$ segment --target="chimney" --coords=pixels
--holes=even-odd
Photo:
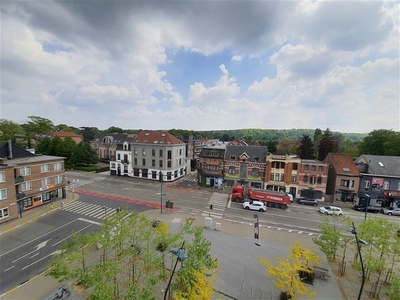
[[[8,140],[8,147],[9,153],[8,158],[11,159],[13,158],[12,151],[12,145],[11,140]]]

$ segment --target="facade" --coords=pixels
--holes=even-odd
[[[137,135],[124,133],[122,134],[107,133],[103,133],[95,136],[95,138],[90,143],[91,147],[96,151],[99,160],[104,160],[115,161],[116,157],[117,145],[126,142],[130,143]]]
[[[294,155],[275,155],[271,154],[267,156],[266,174],[265,179],[266,189],[276,191],[288,193],[295,197],[305,197],[314,198],[325,201],[327,179],[328,169],[328,165],[317,160],[308,160],[302,159]]]
[[[358,191],[359,203],[361,205],[368,203],[375,206],[390,207],[400,207],[400,157],[397,156],[362,155],[354,161],[360,173],[360,182]]]
[[[0,142],[0,210],[1,214],[0,219],[0,223],[22,216],[24,210],[30,209],[53,201],[61,197],[66,198],[65,183],[64,157],[40,155],[36,156],[30,152],[8,142]]]
[[[212,187],[221,187],[224,179],[224,160],[226,145],[222,144],[219,144],[214,146],[206,146],[202,147],[199,156],[197,164],[197,180],[199,184]]]
[[[264,181],[266,170],[266,158],[268,154],[268,148],[265,146],[254,146],[232,145],[227,145],[224,160],[224,169],[225,181],[227,186],[232,186],[237,183],[246,184],[256,188],[264,188]]]
[[[116,145],[116,159],[110,162],[110,174],[117,176],[126,176],[153,180],[174,181],[186,175],[190,169],[190,161],[186,156],[186,144],[169,133],[162,131],[141,131],[129,144],[127,140],[118,144],[118,148]]]
[[[335,153],[329,153],[323,161],[329,165],[327,188],[326,186],[326,194],[332,196],[336,200],[344,202],[355,202],[359,187],[360,173],[355,164],[351,156],[347,154]]]

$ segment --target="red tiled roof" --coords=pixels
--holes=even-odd
[[[143,130],[145,131],[141,131],[133,140],[133,143],[150,144],[174,144],[172,145],[184,144],[184,142],[183,142],[171,134],[165,131],[155,131]]]
[[[48,132],[47,135],[52,137],[56,136],[61,137],[80,137],[82,136],[77,134],[73,132],[56,131],[58,132]]]
[[[325,159],[324,158],[324,162],[334,167],[336,174],[346,174],[357,175],[357,176],[360,174],[358,169],[355,164],[352,158],[349,154],[335,153],[329,153]]]

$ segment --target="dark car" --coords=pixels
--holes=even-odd
[[[367,208],[367,212],[376,213],[380,212],[381,211],[381,207],[372,206],[368,206]],[[366,208],[366,206],[364,205],[356,205],[352,208],[357,211],[361,211],[365,212]]]
[[[312,198],[298,198],[297,201],[297,203],[304,205],[311,205],[316,206],[318,205],[318,201],[316,199]]]

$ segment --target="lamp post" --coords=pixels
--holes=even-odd
[[[365,281],[365,271],[362,257],[361,250],[361,246],[360,244],[368,245],[369,244],[365,241],[361,239],[358,239],[357,234],[357,232],[354,225],[354,222],[352,222],[352,227],[349,228],[348,231],[355,235],[356,242],[357,244],[357,248],[358,254],[360,258],[360,262],[362,271],[362,282],[360,287],[359,294],[357,300],[360,300],[361,298],[362,293]]]
[[[160,201],[161,215],[163,211],[163,209],[162,211],[163,203],[163,189],[162,191],[163,185],[163,174],[161,170],[159,173],[159,179],[161,184],[160,197]]]
[[[170,277],[167,287],[164,294],[164,300],[166,300],[167,296],[170,286],[172,279],[176,269],[176,267],[179,261],[182,262],[185,260],[186,260],[187,256],[184,249],[183,249],[185,242],[184,240],[181,247],[182,248],[173,248],[169,251],[172,253],[178,256],[176,261]]]
[[[366,221],[368,208],[370,203],[370,196],[369,194],[365,194],[365,196],[367,199],[366,207],[365,210],[364,221]]]

